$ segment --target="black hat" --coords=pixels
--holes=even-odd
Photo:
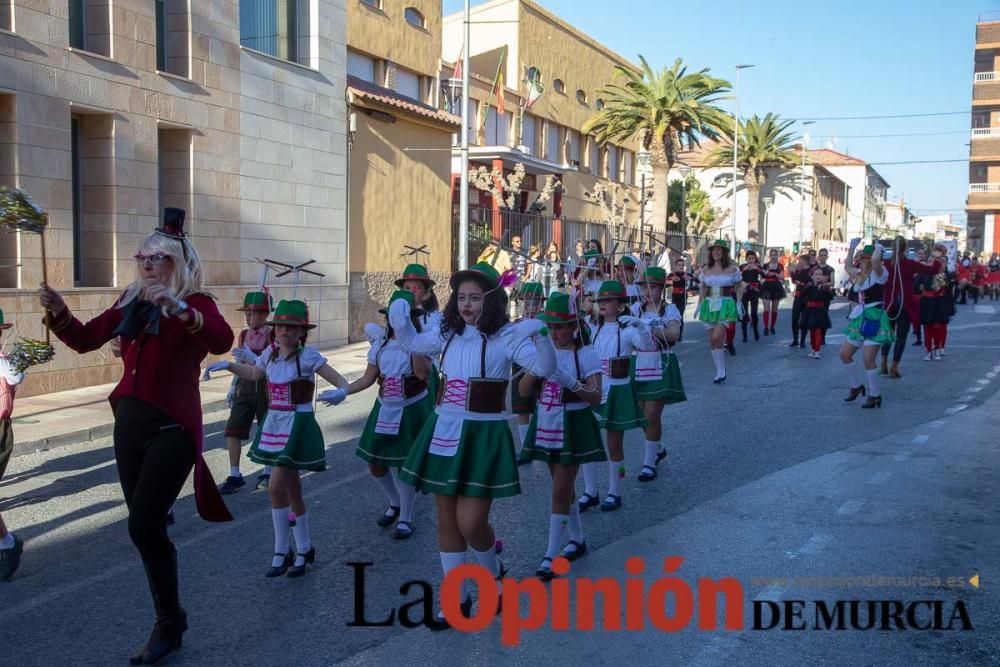
[[[164,208],[163,226],[156,229],[159,234],[178,240],[183,240],[185,236],[183,227],[186,214],[184,209],[172,207]]]

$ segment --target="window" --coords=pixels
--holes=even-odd
[[[523,120],[521,143],[526,148],[528,153],[534,155],[538,155],[537,136],[537,128],[539,119],[531,115],[525,114]]]
[[[189,40],[190,36],[189,17],[186,3],[173,0],[156,0],[154,8],[155,12],[156,42],[156,70],[162,72],[166,72],[187,78],[190,77],[189,55]]]
[[[577,101],[582,104],[587,104],[587,96],[584,90],[577,90],[576,95]]]
[[[634,185],[635,183],[633,176],[634,155],[630,151],[622,150],[622,161],[624,174],[623,179],[624,183],[630,185]]]
[[[158,212],[167,207],[176,207],[191,211],[192,185],[191,161],[192,141],[192,132],[188,129],[170,129],[160,128],[158,132],[158,159],[157,163],[159,196],[158,201]],[[236,175],[218,173],[215,177],[231,179]]]
[[[296,0],[240,0],[239,6],[240,14],[240,45],[279,58],[291,61],[297,61],[297,48],[296,27],[297,23]]]
[[[564,82],[560,79],[554,79],[553,84],[554,91],[558,93],[565,94],[565,87]]]
[[[561,163],[563,159],[561,148],[560,136],[560,130],[559,126],[550,122],[547,125],[548,132],[547,143],[547,159],[551,161]]]
[[[479,109],[480,102],[477,100],[469,98],[469,124],[468,128],[469,138],[469,145],[479,145],[479,133],[478,129]]]
[[[375,60],[369,56],[348,50],[347,55],[347,74],[357,78],[371,83],[375,83]]]
[[[590,136],[589,141],[590,149],[589,162],[588,166],[591,174],[599,176],[601,175],[600,164],[600,148],[596,138]]]
[[[114,220],[115,162],[113,146],[115,133],[115,118],[109,114],[76,114],[71,117],[70,151],[71,165],[72,237],[73,274],[74,286],[112,286],[114,281],[115,239]]]
[[[603,100],[603,99],[598,98],[595,102],[595,109],[599,111],[605,108],[605,104]]]
[[[607,178],[610,180],[615,181],[619,180],[619,163],[618,148],[613,145],[607,145]]]
[[[404,10],[404,18],[409,24],[422,29],[426,27],[425,17],[415,8],[409,7]]]
[[[72,48],[111,57],[111,28],[110,17],[111,7],[109,2],[98,0],[70,0],[68,5],[69,17],[69,43]]]
[[[567,130],[568,154],[568,163],[572,166],[579,167],[581,159],[581,138],[579,132],[572,130]]]
[[[507,145],[508,139],[510,120],[511,117],[509,113],[499,115],[495,107],[490,106],[487,112],[484,137],[485,145],[498,146]]]
[[[412,99],[419,101],[421,100],[420,87],[420,77],[413,73],[397,68],[395,79],[396,83],[395,90],[399,93]]]
[[[534,66],[528,68],[526,76],[526,80],[529,82],[541,80],[541,74],[540,70],[536,67],[532,67]]]
[[[13,3],[9,0],[0,0],[0,29],[10,31],[12,28],[12,19]]]
[[[361,3],[380,10],[382,9],[382,4],[381,0],[360,0]]]

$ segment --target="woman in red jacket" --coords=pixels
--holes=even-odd
[[[231,351],[235,334],[219,312],[212,297],[203,291],[203,275],[198,253],[183,232],[184,210],[167,208],[163,225],[139,243],[136,279],[108,310],[84,324],[71,314],[62,296],[48,285],[41,285],[40,298],[53,332],[70,348],[81,353],[93,351],[120,336],[124,375],[109,398],[115,418],[114,449],[121,485],[129,512],[128,532],[143,561],[157,617],[149,641],[131,657],[132,664],[154,663],[181,645],[182,634],[187,628],[186,614],[179,603],[176,551],[166,531],[165,517],[194,466],[196,504],[202,517],[213,522],[232,520],[202,458],[202,420],[199,387],[200,365],[208,353],[219,355]]]

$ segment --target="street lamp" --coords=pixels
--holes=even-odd
[[[637,164],[641,170],[640,181],[641,185],[640,190],[640,245],[642,242],[644,232],[645,234],[644,224],[647,201],[645,191],[647,170],[650,163],[651,156],[651,152],[643,148],[636,153]],[[652,243],[650,243],[650,251],[652,251]]]
[[[774,202],[774,196],[765,196],[761,198],[765,208],[764,228],[763,239],[762,238],[765,253],[769,246],[768,242],[769,222],[769,211]]]
[[[805,192],[806,166],[807,148],[810,141],[810,137],[808,132],[804,132],[802,136],[801,153],[802,152],[800,182],[800,203],[798,240],[800,251],[804,243],[804,216]],[[814,124],[816,121],[802,121],[803,127]]]
[[[738,164],[739,126],[739,93],[740,71],[744,69],[755,67],[753,64],[736,64],[735,101],[734,126],[734,146],[733,169],[732,178],[733,182],[732,189],[732,212],[731,217],[733,238],[735,239],[736,233],[736,199]]]
[[[687,228],[686,205],[686,180],[691,171],[690,167],[686,165],[680,165],[679,170],[681,175],[682,183],[681,210],[680,218],[682,235],[682,251],[687,249]]]

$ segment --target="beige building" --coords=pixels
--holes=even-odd
[[[578,238],[599,237],[608,251],[617,236],[627,236],[627,232],[608,231],[602,209],[584,196],[599,183],[610,189],[618,185],[631,201],[625,207],[625,218],[632,226],[638,221],[637,140],[623,145],[599,144],[580,130],[603,104],[600,91],[615,80],[615,66],[636,69],[635,65],[531,0],[492,0],[472,8],[470,63],[471,167],[499,168],[508,175],[518,163],[525,165],[526,176],[512,210],[502,210],[487,192],[471,192],[473,236],[476,232],[495,237],[514,232],[524,236],[525,247],[556,241],[564,258]],[[463,22],[461,13],[443,19],[442,103],[455,113],[460,113],[461,84],[448,80],[463,52]],[[532,215],[532,208],[549,175],[559,177],[563,187],[546,202],[539,202]],[[544,92],[526,109],[528,80],[541,81]],[[500,115],[494,81],[499,70],[503,74],[505,112]],[[458,149],[453,152],[452,170],[456,180],[461,164]],[[634,234],[633,245],[640,243]]]
[[[972,92],[972,122],[969,171],[969,190],[966,207],[967,211],[968,248],[974,252],[1000,252],[1000,13],[994,12],[992,16],[982,17],[976,27],[974,66]]]
[[[406,263],[417,260],[427,263],[438,282],[447,279],[453,253],[451,219],[451,136],[460,130],[460,119],[438,108],[441,37],[441,0],[349,0],[347,11],[348,172],[349,280],[350,340],[364,340],[363,324],[381,321],[378,312],[395,288],[393,283]],[[427,252],[408,254],[407,246]]]
[[[344,186],[346,137],[344,48],[345,0],[198,0],[71,0],[67,2],[0,2],[0,184],[23,187],[51,215],[47,239],[49,283],[64,292],[74,313],[88,319],[107,307],[135,276],[135,244],[157,225],[164,205],[187,209],[187,228],[204,261],[209,288],[234,326],[243,326],[237,307],[244,291],[258,281],[259,269],[249,258],[264,257],[295,263],[314,258],[323,281],[305,275],[298,295],[309,300],[313,319],[321,323],[311,339],[325,345],[347,341],[347,227]],[[35,289],[41,277],[38,237],[0,234],[0,299],[0,306],[22,336],[42,336]],[[56,360],[33,370],[22,391],[28,395],[117,380],[121,367],[106,348],[81,357],[58,346]],[[290,297],[291,276],[271,284],[276,298]]]

